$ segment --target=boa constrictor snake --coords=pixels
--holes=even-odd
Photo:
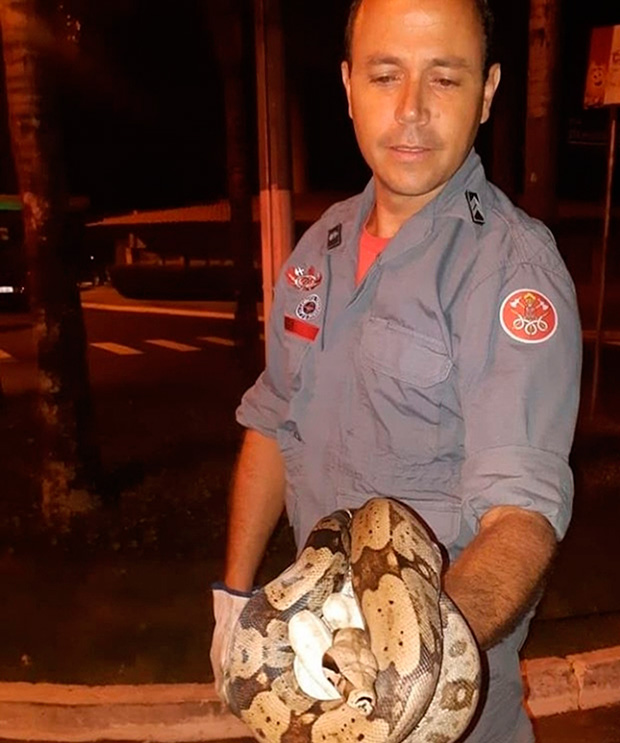
[[[337,511],[317,523],[295,563],[251,597],[234,629],[227,665],[224,670],[224,692],[232,712],[247,724],[259,742],[272,743],[453,743],[468,726],[477,705],[481,676],[479,651],[466,622],[440,586],[441,552],[413,511],[393,499],[374,498],[355,511]],[[308,691],[301,665],[314,662],[324,671],[319,686],[329,687],[326,693]],[[340,605],[351,585],[360,611],[327,612],[330,601]],[[317,626],[324,629],[329,639],[322,644]]]

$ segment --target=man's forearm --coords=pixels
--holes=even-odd
[[[224,580],[229,588],[242,591],[250,590],[268,541],[283,510],[285,487],[284,464],[277,442],[255,431],[247,430],[236,467],[229,502],[229,512],[226,566]]]
[[[483,650],[491,647],[508,635],[525,613],[535,603],[556,548],[556,537],[551,525],[542,515],[513,507],[498,507],[488,512],[481,521],[479,533],[447,571],[443,587],[465,616]]]

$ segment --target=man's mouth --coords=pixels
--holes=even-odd
[[[406,151],[418,151],[427,150],[431,148],[421,145],[395,144],[390,146],[393,148]]]
[[[393,144],[388,146],[388,149],[399,158],[415,160],[426,156],[432,152],[432,148],[421,145]]]

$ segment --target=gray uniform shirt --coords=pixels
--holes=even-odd
[[[581,334],[573,284],[548,229],[526,215],[487,181],[478,156],[473,152],[438,196],[403,225],[356,287],[355,281],[360,233],[374,203],[373,181],[360,195],[332,207],[301,239],[278,280],[269,326],[266,369],[244,397],[236,415],[239,423],[278,440],[286,465],[286,509],[300,547],[319,518],[339,508],[356,507],[372,496],[391,496],[406,502],[424,518],[453,560],[476,534],[480,517],[495,505],[513,505],[543,513],[561,539],[570,521],[573,487],[568,461],[577,413],[581,359]],[[468,743],[525,743],[534,739],[523,709],[518,651],[527,634],[528,617],[511,636],[488,652],[490,686],[481,716]]]

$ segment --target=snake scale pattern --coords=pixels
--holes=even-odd
[[[481,677],[478,647],[465,621],[440,586],[442,562],[440,550],[414,512],[396,500],[376,497],[354,511],[337,511],[317,523],[295,563],[250,598],[235,627],[225,674],[224,690],[231,710],[249,726],[257,740],[273,743],[454,743],[468,727],[477,706]],[[295,656],[289,630],[292,618],[307,616],[322,624],[323,610],[330,597],[341,594],[349,580],[363,619],[363,628],[345,628],[334,633],[332,647],[325,655],[325,673],[338,693],[330,700],[314,698],[301,688],[295,669]]]

